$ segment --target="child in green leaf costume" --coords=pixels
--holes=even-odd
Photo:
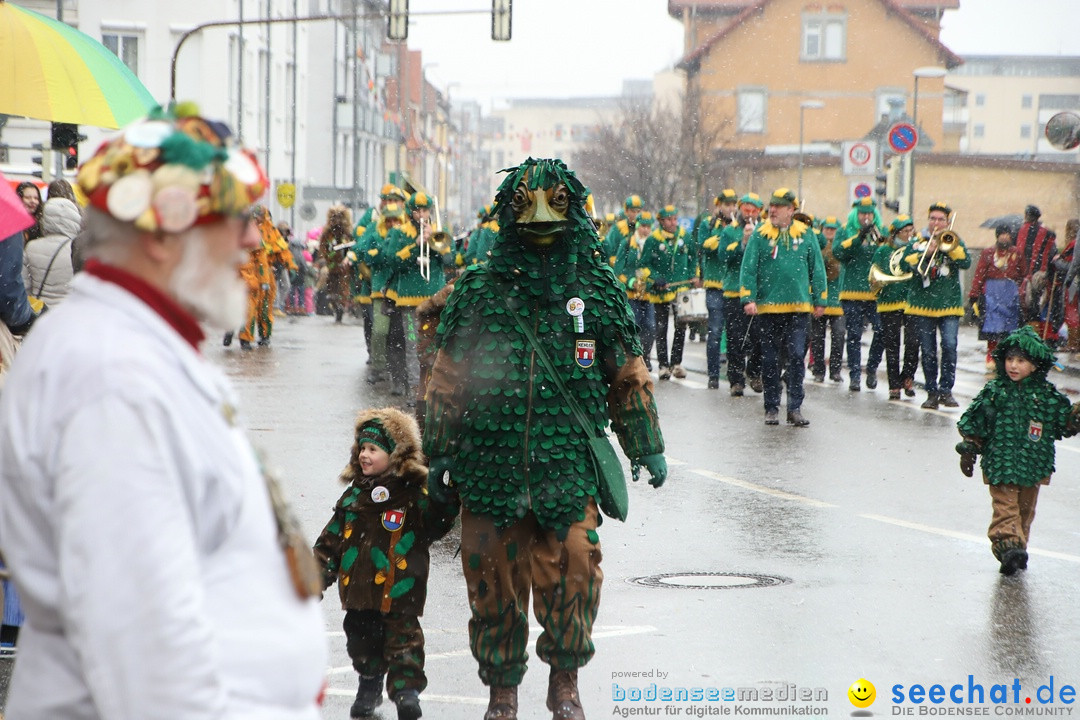
[[[349,485],[335,506],[334,514],[313,547],[322,569],[324,589],[337,581],[342,605],[346,612],[344,623],[348,653],[361,679],[351,717],[368,717],[381,701],[384,674],[388,694],[397,706],[399,720],[414,720],[421,715],[418,696],[428,684],[424,672],[424,640],[419,618],[424,609],[429,563],[428,545],[448,532],[456,516],[456,507],[432,502],[425,490],[427,471],[420,449],[419,431],[415,419],[393,408],[364,411],[358,417],[350,461],[339,478]]]
[[[1055,465],[1054,441],[1077,433],[1076,407],[1045,378],[1054,361],[1052,351],[1028,325],[1007,336],[994,351],[998,374],[977,395],[958,422],[958,428],[964,439],[955,448],[961,456],[961,470],[967,476],[972,477],[976,455],[982,454],[981,468],[992,499],[993,515],[988,531],[993,553],[1000,562],[1000,573],[1009,575],[1026,568],[1028,557],[1026,549],[1040,486],[1048,484]]]

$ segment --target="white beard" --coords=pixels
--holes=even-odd
[[[235,265],[231,263],[216,265],[209,259],[205,244],[209,241],[198,227],[185,233],[183,255],[170,280],[170,289],[177,301],[198,319],[216,330],[227,331],[241,327],[246,319],[248,295],[247,287],[238,275],[236,266],[246,261],[247,253],[242,251]]]

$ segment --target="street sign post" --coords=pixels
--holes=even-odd
[[[866,197],[872,197],[873,193],[873,189],[871,181],[850,180],[849,185],[849,196],[848,200],[849,206]]]
[[[915,126],[909,123],[903,122],[898,122],[891,126],[887,133],[887,141],[891,150],[898,154],[905,154],[912,151],[918,143],[918,132]]]
[[[873,175],[877,165],[877,152],[874,142],[861,141],[848,141],[843,143],[842,155],[843,174],[848,175]]]

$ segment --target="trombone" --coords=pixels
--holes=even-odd
[[[939,253],[949,254],[959,242],[959,237],[952,229],[956,216],[954,212],[949,227],[935,233],[930,237],[915,270],[924,278],[933,266]],[[933,252],[929,250],[934,245]]]

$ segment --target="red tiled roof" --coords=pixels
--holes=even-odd
[[[673,16],[678,16],[684,8],[695,8],[707,12],[741,11],[747,7],[756,4],[755,0],[668,0],[668,12]],[[961,0],[895,0],[895,4],[909,11],[940,11],[959,8]]]
[[[722,29],[708,38],[699,46],[677,63],[677,67],[684,68],[694,65],[710,52],[713,46],[755,13],[760,11],[772,0],[669,0],[669,11],[676,3],[693,4],[703,7],[710,5],[722,5],[730,8],[743,7],[742,11],[736,16]],[[947,68],[951,69],[963,64],[963,60],[937,39],[932,31],[914,16],[909,8],[926,4],[927,0],[878,0],[890,11],[896,14],[937,49]],[[942,5],[953,0],[939,0]]]

